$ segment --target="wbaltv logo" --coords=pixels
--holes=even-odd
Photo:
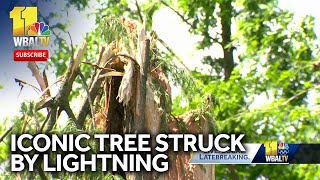
[[[49,26],[42,22],[38,22],[37,15],[38,11],[38,7],[15,7],[10,13],[10,17],[12,20],[13,38],[14,46],[19,47],[26,48],[22,50],[14,50],[14,61],[44,61],[48,59],[48,50],[40,49],[36,50],[31,48],[37,47],[35,48],[47,47],[49,44],[51,32]]]
[[[265,154],[266,162],[284,163],[286,163],[288,162],[289,146],[287,143],[283,142],[282,142],[278,144],[277,143],[276,141],[270,141],[272,142],[267,142],[264,144],[265,150]]]

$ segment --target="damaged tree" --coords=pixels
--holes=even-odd
[[[203,101],[204,106],[203,113],[197,114],[192,112],[176,117],[171,114],[171,90],[169,81],[161,66],[161,62],[157,62],[151,53],[156,49],[157,40],[154,36],[148,37],[146,34],[146,29],[145,24],[138,33],[136,25],[123,19],[109,19],[104,22],[109,29],[103,29],[110,36],[106,43],[102,45],[96,63],[81,62],[87,46],[85,42],[81,43],[71,58],[70,64],[58,93],[55,97],[51,97],[45,73],[42,76],[39,70],[34,63],[29,63],[29,67],[32,71],[40,86],[43,94],[42,99],[37,105],[37,109],[48,108],[48,115],[39,132],[50,132],[53,128],[61,112],[65,111],[69,117],[74,123],[78,129],[85,129],[86,126],[92,126],[104,133],[116,133],[120,134],[133,133],[149,133],[153,135],[161,133],[200,133],[207,134],[212,132],[212,123],[209,116],[205,115],[212,108],[210,96]],[[180,153],[168,152],[171,167],[167,173],[158,174],[155,172],[148,173],[144,172],[134,173],[119,173],[127,179],[214,179],[214,165],[193,165],[188,163],[191,158],[191,153]],[[80,106],[80,111],[76,116],[71,108],[68,100],[75,80],[78,74],[82,80],[87,94]],[[86,65],[92,66],[94,70],[88,84],[80,70],[80,66]],[[109,33],[111,29],[118,29],[116,36]],[[155,146],[154,141],[151,146]],[[41,173],[41,168],[37,170]],[[45,175],[42,173],[43,180]]]

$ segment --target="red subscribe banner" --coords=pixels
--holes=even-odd
[[[49,55],[49,54],[48,50],[14,50],[13,55],[14,62],[15,61],[46,61],[48,59]]]

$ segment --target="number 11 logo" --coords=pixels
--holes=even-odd
[[[10,18],[14,19],[13,20],[13,36],[25,36],[27,33],[30,26],[36,22],[37,22],[37,7],[14,7],[14,8],[10,13]]]
[[[277,155],[277,150],[278,152],[277,146],[277,142],[275,141],[269,141],[265,143],[264,142],[265,151],[265,155],[268,156],[273,156]]]

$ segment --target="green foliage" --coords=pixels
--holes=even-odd
[[[127,32],[125,28],[119,20],[120,19],[114,18],[103,18],[99,28],[100,32],[100,33],[102,36],[103,41],[107,43],[108,44],[112,43],[113,41],[117,41],[117,42],[126,37],[128,37]],[[123,41],[127,42],[130,40],[125,40]]]
[[[184,14],[185,19],[189,21],[190,27],[190,32],[199,35],[204,38],[200,41],[199,48],[203,49],[203,48],[211,46],[213,42],[214,42],[212,38],[213,38],[210,34],[211,31],[212,33],[212,27],[216,27],[218,25],[218,21],[217,17],[218,13],[216,8],[218,4],[217,5],[218,1],[214,0],[212,1],[194,0],[190,1],[185,0],[181,1],[178,1],[178,5],[179,9],[181,9]]]
[[[318,129],[318,124],[320,120],[318,104],[315,108],[310,106],[310,92],[319,93],[317,86],[319,73],[314,67],[319,58],[319,49],[316,43],[317,38],[313,30],[314,26],[314,18],[309,16],[303,18],[299,24],[295,22],[292,13],[277,8],[277,1],[272,0],[258,1],[251,1],[239,0],[233,1],[232,8],[222,12],[217,8],[225,8],[229,1],[216,1],[210,2],[200,1],[179,1],[177,6],[182,12],[184,19],[190,26],[190,32],[204,37],[199,43],[199,48],[211,47],[213,43],[221,43],[221,30],[216,28],[223,20],[234,19],[238,30],[232,34],[233,38],[229,45],[244,47],[245,52],[239,55],[239,64],[233,71],[231,78],[227,81],[221,81],[224,59],[205,55],[202,62],[211,66],[209,73],[203,73],[203,69],[197,69],[192,72],[193,76],[202,83],[197,82],[203,93],[214,94],[218,101],[214,107],[219,132],[232,133],[246,133],[246,142],[264,142],[268,140],[314,143],[319,142]],[[221,179],[238,178],[242,179],[271,178],[278,178],[278,174],[282,174],[284,179],[304,179],[303,172],[310,171],[318,175],[320,171],[318,166],[307,166],[307,168],[297,165],[288,167],[272,166],[248,166],[216,165],[216,178]],[[182,95],[173,100],[173,112],[182,113],[194,108],[200,103],[198,94],[194,94],[194,98],[190,101]],[[259,105],[262,100],[266,102]],[[312,176],[306,177],[312,179]]]
[[[9,152],[10,152],[10,146],[8,145],[9,143],[9,138],[5,138],[0,144],[0,164],[4,163],[3,162],[7,161]],[[11,121],[7,118],[6,118],[3,120],[4,122],[0,124],[0,130],[1,136],[6,130],[7,132],[8,124]]]

